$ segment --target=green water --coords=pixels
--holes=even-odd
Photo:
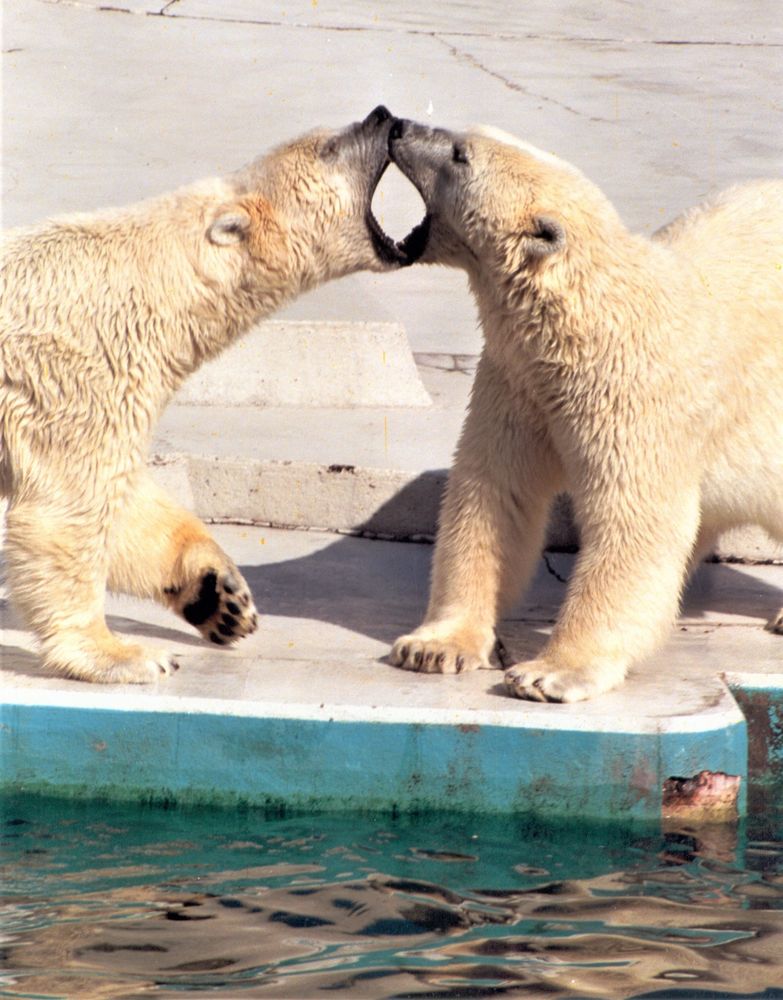
[[[0,997],[319,997],[783,997],[783,819],[778,815],[743,826],[693,831],[606,827],[553,827],[526,820],[438,815],[404,818],[328,815],[290,817],[63,802],[23,797],[4,801],[2,809],[2,964]]]

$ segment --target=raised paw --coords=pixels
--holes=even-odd
[[[765,628],[772,633],[778,635],[783,635],[783,608],[766,624]]]
[[[568,703],[586,700],[615,686],[621,682],[623,673],[612,670],[587,670],[563,669],[543,658],[539,658],[517,664],[506,670],[504,677],[506,687],[510,694],[521,699],[543,702]]]
[[[488,639],[457,633],[447,636],[439,636],[423,628],[411,634],[402,637],[395,642],[390,655],[392,664],[403,669],[425,673],[455,674],[482,668],[490,668],[489,653],[494,642],[494,635]]]
[[[258,625],[258,614],[246,582],[236,568],[227,568],[221,572],[216,567],[208,567],[192,585],[177,590],[173,588],[166,591],[171,600],[173,608],[188,622],[198,629],[203,636],[218,645],[230,645],[256,630]]]

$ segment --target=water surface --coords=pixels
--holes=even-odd
[[[253,997],[676,997],[783,996],[783,820],[778,816],[739,829],[724,827],[698,832],[588,826],[552,828],[529,820],[431,815],[412,819],[342,815],[295,817],[49,801],[25,797],[4,801],[2,823],[3,894],[2,903],[3,967],[0,996],[38,998],[178,996]]]

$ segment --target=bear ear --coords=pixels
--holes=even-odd
[[[232,209],[219,214],[210,225],[207,231],[208,239],[214,244],[220,246],[234,245],[243,242],[247,237],[250,230],[251,222],[249,215],[241,210]]]
[[[566,234],[565,229],[561,222],[553,217],[545,215],[541,215],[532,217],[530,230],[523,233],[524,246],[526,254],[535,257],[544,257],[563,250],[566,245]]]

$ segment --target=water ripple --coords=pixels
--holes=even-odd
[[[3,967],[0,997],[140,997],[150,995],[299,998],[327,994],[350,997],[660,997],[783,996],[783,824],[766,819],[762,837],[743,829],[667,832],[609,827],[548,827],[526,820],[433,816],[412,820],[325,816],[289,818],[69,804],[20,799],[6,804],[3,831]]]

